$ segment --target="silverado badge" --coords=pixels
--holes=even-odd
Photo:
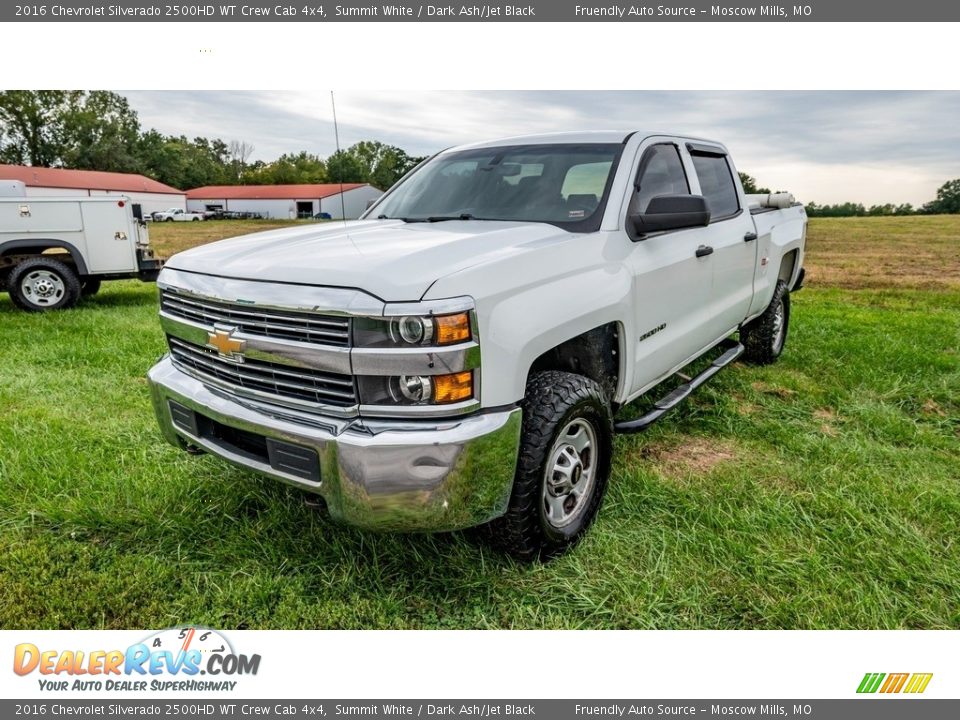
[[[215,327],[214,331],[208,334],[207,346],[217,350],[220,356],[231,361],[239,363],[244,362],[243,352],[245,345],[245,341],[233,337],[236,328],[231,328]]]

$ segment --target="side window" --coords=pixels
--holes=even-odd
[[[631,204],[631,212],[645,213],[651,198],[662,195],[690,194],[689,187],[678,149],[673,144],[660,144],[651,147],[644,152],[638,172],[637,190]]]
[[[740,209],[737,193],[729,164],[725,156],[692,154],[692,160],[700,183],[702,195],[707,199],[712,218],[721,218],[732,215]]]

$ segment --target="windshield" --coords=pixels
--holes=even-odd
[[[579,231],[595,230],[599,223],[612,175],[622,148],[621,144],[553,144],[484,148],[441,154],[412,174],[391,192],[370,212],[370,217],[403,219],[408,222],[437,222],[445,220],[496,220],[544,222]]]

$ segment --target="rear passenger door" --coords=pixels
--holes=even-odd
[[[712,317],[713,340],[735,328],[746,318],[752,300],[757,248],[758,244],[751,214],[742,205],[735,169],[725,150],[719,146],[695,143],[685,145],[690,155],[699,192],[705,197],[711,212],[710,225],[700,233],[700,241],[713,252],[704,259],[709,259],[713,270],[712,285],[708,304]]]
[[[633,302],[636,337],[633,393],[639,392],[698,352],[709,341],[704,336],[711,318],[708,309],[712,276],[712,263],[695,255],[707,228],[697,227],[630,237],[633,241],[628,260],[633,276]],[[692,186],[680,147],[675,142],[655,142],[642,150],[635,173],[626,215],[644,212],[652,198],[663,195],[691,194]],[[628,234],[634,232],[624,218]]]

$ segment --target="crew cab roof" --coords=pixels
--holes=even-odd
[[[603,131],[586,131],[562,132],[515,136],[462,145],[449,148],[443,152],[453,152],[471,149],[512,145],[565,144],[612,143],[621,143],[634,134],[644,137],[655,136],[675,137],[679,139],[705,142],[723,147],[720,143],[702,138],[696,138],[661,132],[638,130],[605,130]]]
[[[469,149],[510,145],[564,144],[599,143],[622,143],[633,131],[582,131],[580,132],[560,132],[509,137],[457,146],[449,149],[448,151],[459,151]]]

